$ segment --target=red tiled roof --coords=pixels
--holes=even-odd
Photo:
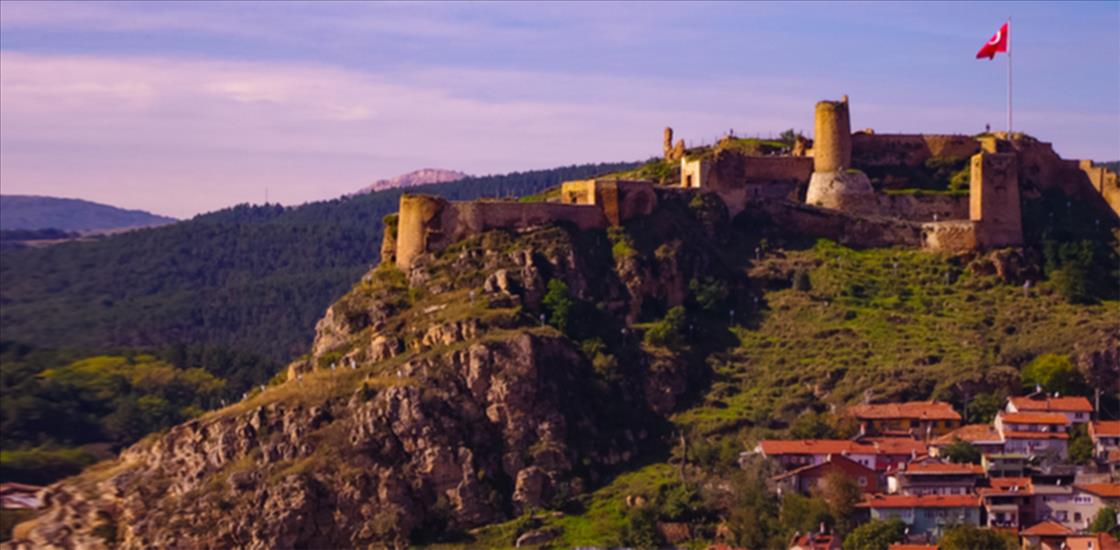
[[[795,540],[795,544],[803,548],[826,550],[832,547],[833,539],[833,534],[828,534],[808,533],[799,537]]]
[[[1063,413],[1044,412],[1010,413],[1005,412],[999,413],[1004,423],[1023,424],[1045,424],[1066,425],[1070,424],[1068,419]]]
[[[1107,533],[1104,532],[1091,535],[1076,535],[1067,537],[1065,541],[1069,550],[1120,550],[1120,542]]]
[[[961,416],[955,411],[949,403],[936,401],[918,401],[914,402],[856,405],[848,408],[847,414],[860,419],[903,419],[926,420],[960,420]]]
[[[1005,439],[1069,439],[1069,434],[1062,432],[1040,432],[1018,431],[1005,431],[1004,434]]]
[[[860,442],[871,444],[876,448],[877,454],[896,455],[908,455],[915,454],[919,456],[923,456],[928,454],[928,446],[923,442],[910,437],[881,437],[879,438],[863,438]]]
[[[1051,520],[1045,520],[1025,530],[1021,531],[1021,536],[1063,536],[1073,534],[1073,531],[1061,524]]]
[[[912,462],[904,467],[904,472],[908,474],[980,474],[984,474],[983,466],[972,464],[939,463],[935,462]]]
[[[936,445],[948,445],[953,443],[958,439],[971,443],[980,442],[1002,442],[999,434],[991,424],[971,424],[966,425],[934,439],[933,442]]]
[[[837,454],[829,454],[824,461],[816,464],[804,465],[773,477],[774,480],[780,480],[812,470],[825,467],[834,462],[847,462],[860,469],[865,470],[869,473],[875,473],[873,470],[857,462],[847,458],[843,455]]]
[[[1112,449],[1107,452],[1106,458],[1106,462],[1111,464],[1114,463],[1120,463],[1120,449]]]
[[[859,443],[848,440],[763,440],[758,443],[765,455],[806,454],[843,454],[847,453],[860,454],[875,454],[874,446]]]
[[[1120,421],[1099,421],[1097,422],[1091,422],[1089,430],[1090,434],[1096,437],[1120,437]]]
[[[1030,478],[1026,477],[1006,477],[1004,478],[990,478],[991,487],[986,487],[978,488],[977,491],[981,496],[994,495],[1033,495],[1033,486]]]
[[[1120,483],[1102,483],[1098,484],[1076,484],[1075,488],[1106,498],[1120,498]]]
[[[902,495],[894,494],[888,495],[879,494],[870,496],[856,506],[866,508],[965,508],[978,507],[980,503],[979,497],[972,495]]]
[[[1069,397],[1048,397],[1044,399],[1036,399],[1028,397],[1014,397],[1010,399],[1013,405],[1020,411],[1045,411],[1068,412],[1079,412],[1090,413],[1094,410],[1088,399],[1084,397],[1073,396]]]

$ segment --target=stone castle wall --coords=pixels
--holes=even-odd
[[[771,224],[791,233],[812,237],[828,238],[842,244],[859,248],[868,247],[903,246],[920,247],[924,243],[920,224],[898,219],[882,217],[868,217],[851,214],[846,212],[786,201],[759,201],[749,203],[744,214],[759,224]]]
[[[977,245],[984,248],[1021,245],[1023,241],[1020,196],[1019,159],[1012,153],[992,153],[982,152],[971,157],[970,200],[970,219],[977,224]]]
[[[912,221],[939,221],[955,219],[969,219],[969,197],[965,195],[912,195],[890,194],[877,194],[878,211],[886,215]]]
[[[955,219],[953,220],[924,223],[921,227],[923,249],[956,252],[966,252],[979,248],[977,237],[977,224],[968,219]]]
[[[659,202],[652,182],[631,180],[590,179],[564,182],[561,187],[561,203],[569,204],[597,205],[612,225],[618,225],[632,218],[651,214]]]
[[[602,210],[598,206],[555,203],[524,203],[508,201],[448,201],[433,195],[401,195],[397,232],[396,265],[406,270],[417,256],[430,252],[436,252],[461,239],[495,229],[518,230],[558,223],[568,223],[582,230],[604,229],[610,225]]]
[[[980,142],[971,136],[963,135],[884,134],[857,133],[852,136],[852,161],[854,166],[861,167],[895,166],[920,167],[931,157],[967,158],[978,152],[981,147]]]

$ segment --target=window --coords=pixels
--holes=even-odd
[[[1082,514],[1079,512],[1075,512],[1074,515],[1074,521],[1077,522],[1081,522],[1082,520]]]
[[[1055,515],[1058,520],[1059,521],[1063,522],[1067,521],[1068,517],[1068,515],[1067,511],[1063,510],[1059,511],[1057,511]]]
[[[1092,504],[1092,497],[1085,495],[1078,495],[1073,497],[1073,502],[1076,504]]]

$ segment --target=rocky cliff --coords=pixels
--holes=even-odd
[[[664,426],[664,418],[704,376],[702,363],[643,347],[626,322],[684,302],[690,281],[732,274],[711,245],[721,240],[714,232],[727,218],[718,203],[678,205],[646,223],[650,242],[636,242],[624,233],[585,232],[563,227],[537,227],[518,234],[491,232],[453,246],[437,257],[423,257],[405,274],[389,263],[373,270],[325,313],[311,351],[269,386],[248,395],[242,401],[141,441],[112,460],[47,489],[45,513],[16,529],[16,547],[175,547],[208,548],[343,547],[435,541],[533,509],[555,506],[601,482],[605,474],[633,460]],[[558,315],[573,315],[578,308],[580,324],[558,322]],[[658,245],[656,254],[639,256],[634,249]]]

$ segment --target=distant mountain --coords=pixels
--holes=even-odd
[[[138,210],[128,210],[84,200],[27,195],[0,195],[0,230],[35,230],[52,228],[70,232],[83,232],[157,226],[173,223],[178,220],[169,217],[161,216]]]
[[[1113,171],[1120,172],[1120,161],[1112,161],[1106,162],[1099,163],[1105,166],[1109,169]]]
[[[406,188],[421,185],[452,182],[467,178],[467,174],[457,171],[432,168],[425,168],[394,177],[380,180],[359,190],[356,194],[368,193],[398,188]]]

